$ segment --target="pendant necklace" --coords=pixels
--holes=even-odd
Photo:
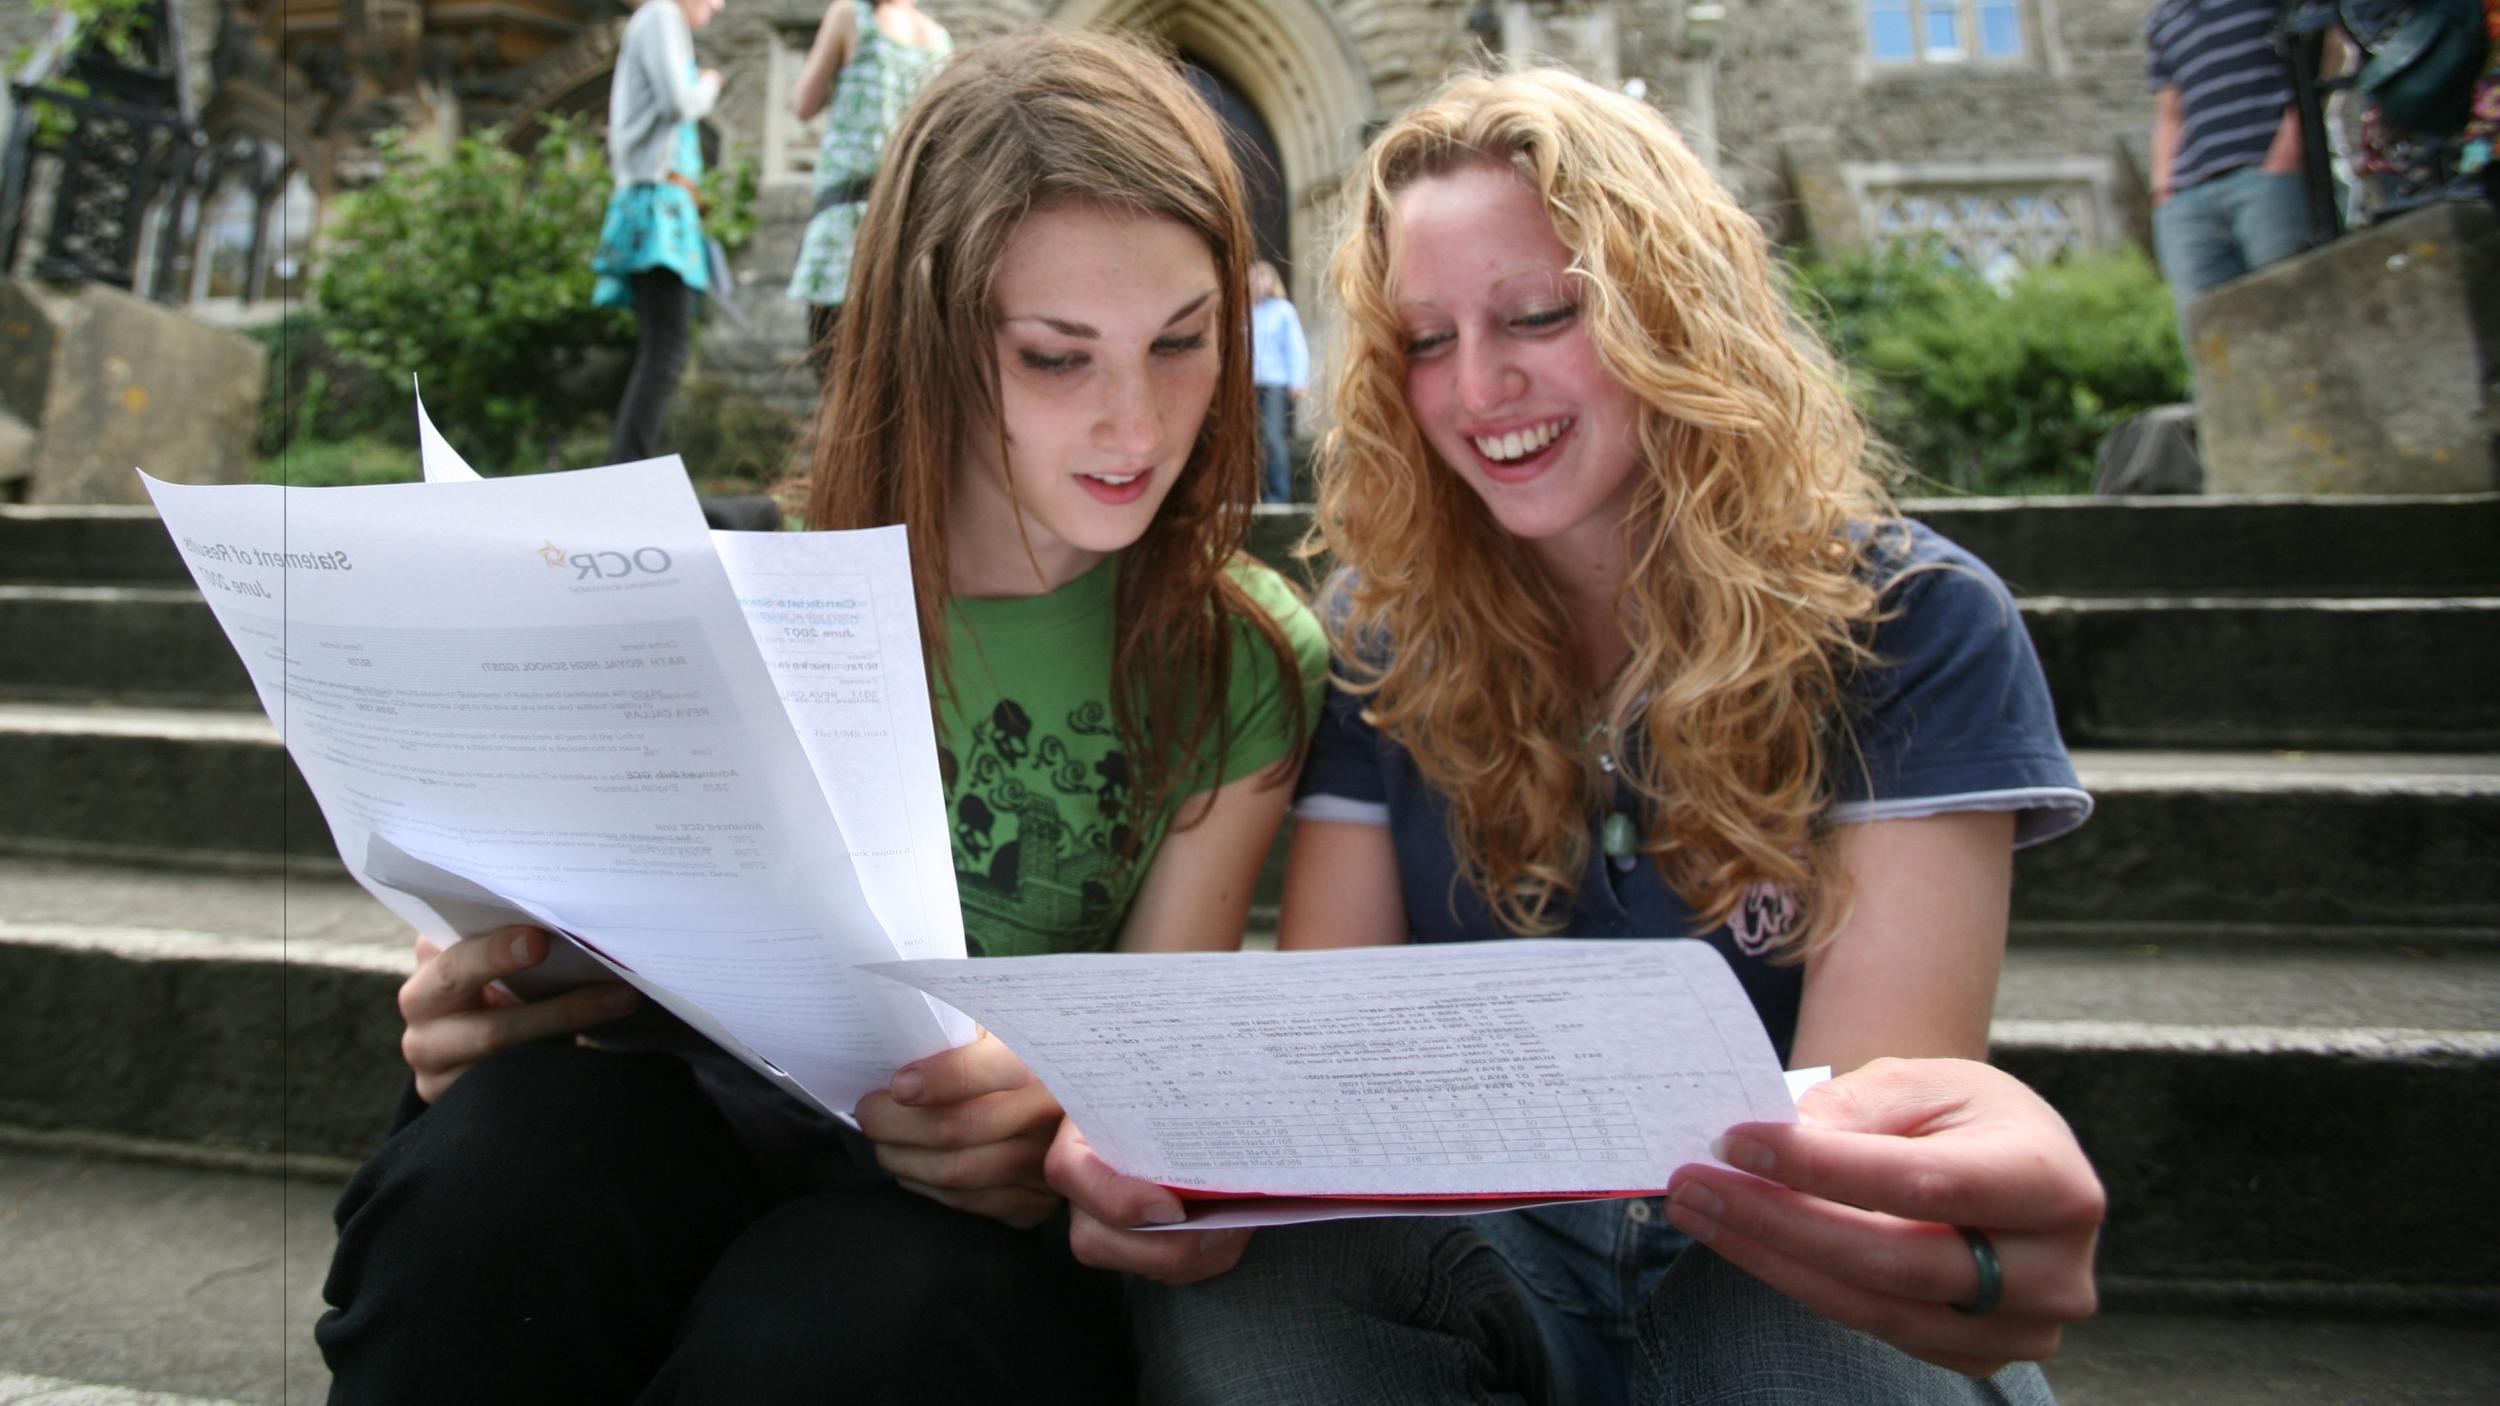
[[[1601,849],[1619,872],[1629,872],[1637,863],[1641,838],[1638,824],[1628,809],[1622,804],[1615,757],[1617,734],[1610,724],[1600,723],[1592,727],[1585,741],[1594,747],[1597,763],[1606,780],[1609,809],[1602,822],[1600,834]]]

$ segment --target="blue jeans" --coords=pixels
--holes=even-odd
[[[2214,286],[2297,253],[2305,247],[2311,230],[2303,179],[2299,173],[2272,174],[2248,165],[2180,191],[2154,212],[2154,241],[2161,272],[2172,287],[2182,339],[2186,340],[2189,309],[2197,298]]]
[[[1288,416],[1290,392],[1288,387],[1259,385],[1256,390],[1259,411],[1263,474],[1262,502],[1291,502],[1293,485],[1289,452],[1289,433]]]
[[[2027,1363],[1980,1382],[1928,1365],[1806,1309],[1672,1230],[1653,1200],[1594,1203],[1478,1217],[1355,1221],[1259,1230],[1234,1271],[1179,1290],[1133,1280],[1128,1288],[1144,1406],[1208,1403],[1554,1403],[1638,1402],[1645,1406],[1751,1403],[1953,1403],[2054,1406],[2044,1377]]]

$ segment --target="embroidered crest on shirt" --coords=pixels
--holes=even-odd
[[[1794,895],[1784,887],[1763,879],[1748,886],[1728,920],[1730,934],[1739,951],[1749,956],[1761,956],[1772,950],[1797,929],[1801,916],[1801,909]]]

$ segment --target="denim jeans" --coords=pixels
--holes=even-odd
[[[1290,502],[1293,488],[1289,448],[1289,408],[1291,396],[1289,387],[1261,385],[1256,388],[1259,412],[1263,473],[1262,502]]]
[[[1644,1406],[1752,1403],[1955,1403],[2048,1406],[2054,1401],[2036,1365],[2022,1364],[1979,1382],[1927,1364],[1805,1309],[1672,1230],[1654,1199],[1594,1203],[1478,1217],[1353,1221],[1260,1230],[1234,1271],[1179,1290],[1132,1280],[1129,1295],[1145,1406],[1197,1403],[1552,1403],[1637,1402]]]
[[[2187,336],[2189,309],[2202,294],[2217,285],[2302,251],[2309,237],[2309,216],[2303,178],[2298,172],[2275,174],[2248,165],[2177,192],[2154,213],[2154,240],[2161,271],[2172,288],[2183,342]]]

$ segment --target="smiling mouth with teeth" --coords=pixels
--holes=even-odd
[[[1513,462],[1543,449],[1574,423],[1570,418],[1549,421],[1524,430],[1515,431],[1499,436],[1481,436],[1471,437],[1475,446],[1486,458],[1496,462]]]
[[[1101,474],[1088,474],[1084,476],[1098,482],[1114,487],[1125,486],[1141,476],[1140,474],[1117,475]]]

